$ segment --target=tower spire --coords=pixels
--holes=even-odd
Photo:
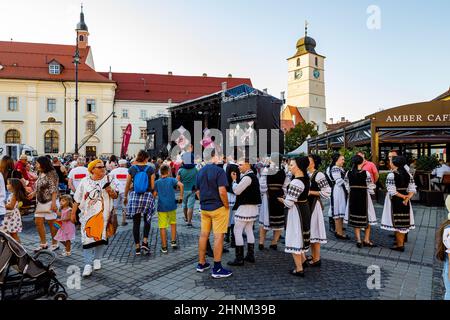
[[[305,20],[305,37],[307,37],[308,26],[309,24],[307,20]]]

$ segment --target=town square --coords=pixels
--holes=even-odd
[[[166,1],[48,0],[1,2],[1,12],[24,12],[20,22],[9,16],[1,21],[0,35],[0,300],[169,301],[174,318],[242,315],[280,316],[275,301],[408,300],[435,301],[450,300],[450,104],[448,43],[443,40],[450,27],[446,14],[450,4],[438,1],[408,3],[404,1],[281,1],[261,0],[237,1]],[[231,305],[209,305],[199,301],[224,301]]]

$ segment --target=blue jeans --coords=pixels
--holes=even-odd
[[[450,289],[449,270],[449,259],[447,258],[444,264],[443,273],[443,277],[445,288],[445,293],[444,300],[450,300]]]
[[[86,265],[92,265],[94,260],[101,259],[103,255],[105,249],[105,245],[100,245],[95,247],[87,249],[83,249],[83,253],[85,264]]]

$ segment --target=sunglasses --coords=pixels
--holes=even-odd
[[[104,166],[97,166],[94,168],[103,169],[106,167]]]

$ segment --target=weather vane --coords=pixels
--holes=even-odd
[[[305,38],[307,36],[308,26],[309,25],[307,20],[305,20]]]

